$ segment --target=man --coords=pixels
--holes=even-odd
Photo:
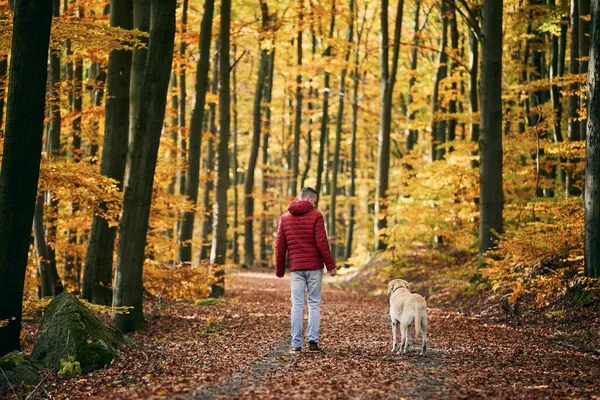
[[[304,302],[304,292],[308,291],[308,325],[307,332],[309,347],[309,351],[320,351],[319,344],[320,309],[323,272],[323,264],[333,277],[336,273],[336,265],[331,253],[325,229],[323,215],[316,210],[317,192],[309,186],[301,190],[298,200],[292,201],[288,206],[288,211],[281,216],[277,234],[275,253],[277,277],[283,278],[285,272],[286,252],[289,258],[291,297],[292,304],[291,315],[291,323],[292,353],[300,352],[302,344],[302,322]]]

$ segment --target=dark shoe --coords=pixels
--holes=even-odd
[[[290,349],[290,353],[293,354],[299,354],[301,351],[301,347],[293,347]]]
[[[309,351],[312,352],[320,352],[322,351],[319,346],[318,343],[314,342],[309,342]]]

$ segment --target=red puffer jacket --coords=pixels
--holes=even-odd
[[[313,207],[309,201],[301,200],[294,200],[288,206],[288,212],[281,216],[277,234],[275,250],[276,272],[277,277],[284,277],[285,271],[286,251],[288,254],[290,267],[290,271],[313,270],[321,270],[324,263],[329,271],[336,268],[334,259],[331,253],[325,229],[323,215]]]

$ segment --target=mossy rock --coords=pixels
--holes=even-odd
[[[18,352],[11,352],[0,358],[0,367],[4,373],[0,375],[0,389],[23,384],[28,385],[36,385],[40,382],[40,378],[38,369],[34,364],[30,362],[28,358],[25,354]]]
[[[33,360],[57,372],[60,368],[60,360],[72,356],[79,362],[83,374],[110,364],[117,355],[118,350],[125,344],[134,344],[130,340],[114,328],[98,318],[95,314],[84,306],[74,295],[67,293],[60,293],[49,305],[44,313],[32,355]]]

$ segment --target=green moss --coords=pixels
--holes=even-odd
[[[75,360],[74,356],[70,356],[66,359],[60,359],[60,368],[57,375],[62,378],[67,379],[79,375],[83,372],[81,371],[80,362]]]
[[[12,385],[13,386],[22,384],[35,385],[39,383],[40,379],[37,367],[31,363],[25,354],[18,352],[11,352],[0,358],[0,366],[3,372],[0,376],[0,388],[4,388]]]
[[[33,359],[56,371],[61,369],[60,361],[71,356],[80,363],[80,367],[83,373],[100,368],[110,363],[116,356],[118,350],[125,344],[133,343],[115,329],[102,321],[82,304],[74,295],[63,293],[55,298],[47,308],[41,323],[38,337],[34,346]]]
[[[209,306],[214,305],[219,303],[219,300],[211,297],[212,298],[201,299],[196,301],[194,305],[197,306]]]

